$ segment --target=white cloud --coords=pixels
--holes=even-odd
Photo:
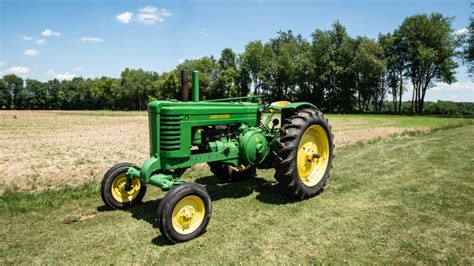
[[[44,39],[38,39],[34,41],[36,43],[34,44],[42,45],[47,41]]]
[[[45,44],[46,40],[47,39],[38,39],[34,37],[26,35],[19,35],[20,38],[25,41],[31,41],[35,43],[36,44],[41,45]],[[60,33],[49,31],[51,30],[46,30],[41,33],[43,34],[53,34],[51,35],[47,35],[49,36],[55,35],[56,36],[60,36],[60,34]],[[59,35],[57,35],[58,33]]]
[[[86,36],[81,38],[81,42],[101,42],[105,41],[101,38],[97,37],[94,37]]]
[[[61,73],[57,73],[53,70],[48,70],[46,73],[47,76],[51,78],[54,78],[60,80],[71,80],[76,77],[75,75],[69,72]]]
[[[132,18],[133,14],[133,13],[126,11],[126,12],[116,15],[115,19],[116,18],[119,22],[126,24],[128,24]]]
[[[19,35],[20,38],[25,41],[29,41],[35,39],[33,37],[26,35]]]
[[[184,58],[180,58],[178,61],[179,64],[184,63],[185,59]]]
[[[172,16],[172,14],[169,10],[162,8],[161,9],[154,6],[145,6],[147,7],[143,7],[139,8],[139,13],[137,16],[137,21],[145,25],[154,25],[158,22],[162,22],[168,17]]]
[[[453,34],[457,36],[461,36],[466,34],[470,31],[466,28],[463,28],[459,29],[455,31],[454,32]]]
[[[147,6],[143,7],[140,7],[138,10],[135,21],[136,21],[145,25],[154,25],[159,22],[163,22],[166,18],[173,15],[168,9],[160,8],[153,6]],[[126,24],[130,23],[135,15],[134,13],[128,11],[119,14],[114,18],[120,22]]]
[[[77,67],[73,68],[73,71],[78,72],[82,72],[83,68],[82,70],[82,67]]]
[[[445,83],[441,83],[432,88],[436,91],[442,91],[440,90],[447,91],[453,91],[468,90],[472,90],[474,93],[474,82],[468,81],[466,82],[457,82],[450,84]]]
[[[42,30],[41,35],[44,36],[48,37],[55,36],[61,36],[61,33],[59,32],[52,31],[51,29],[47,29],[43,31]]]
[[[47,76],[50,77],[54,77],[56,75],[55,71],[51,70],[48,70],[46,73]]]
[[[39,52],[37,50],[33,49],[28,49],[24,51],[24,55],[31,56],[38,56],[39,54]]]
[[[57,79],[60,80],[72,80],[75,76],[75,75],[68,72],[64,72],[66,73],[58,73],[56,76]]]
[[[5,70],[5,73],[10,74],[15,74],[19,75],[26,74],[31,71],[30,70],[30,69],[26,67],[19,66],[15,66],[10,68],[9,68]]]

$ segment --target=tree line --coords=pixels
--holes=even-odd
[[[103,77],[91,79],[77,78],[62,81],[55,79],[44,82],[32,79],[24,79],[12,74],[3,76],[0,80],[0,106],[4,109],[93,109],[144,110],[148,102],[155,99],[179,99],[180,70],[198,70],[200,74],[201,97],[205,99],[244,96],[254,92],[257,85],[264,84],[258,92],[273,100],[309,101],[325,111],[345,113],[358,112],[381,112],[388,109],[383,106],[390,102],[392,112],[402,113],[402,99],[409,85],[412,89],[410,112],[422,114],[427,91],[438,82],[455,83],[456,57],[462,44],[462,39],[453,34],[452,19],[437,13],[408,16],[399,27],[392,32],[379,35],[376,40],[363,36],[350,37],[342,23],[336,21],[329,30],[316,29],[308,39],[291,31],[281,31],[266,43],[258,40],[249,42],[242,53],[238,54],[229,48],[222,49],[219,59],[209,55],[198,59],[186,60],[170,72],[159,73],[140,69],[124,69],[119,78]]]

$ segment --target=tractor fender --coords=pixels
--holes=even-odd
[[[285,106],[281,108],[281,121],[283,126],[285,119],[286,119],[290,117],[295,113],[295,111],[305,108],[310,108],[315,110],[320,113],[322,112],[314,105],[308,102],[293,102],[295,103],[290,103]]]

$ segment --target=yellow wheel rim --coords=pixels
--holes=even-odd
[[[178,202],[174,208],[172,215],[172,224],[175,231],[181,234],[189,234],[195,231],[201,225],[204,220],[205,212],[205,205],[203,200],[199,197],[195,195],[190,195],[185,197]]]
[[[126,173],[122,173],[114,179],[113,184],[112,182],[111,190],[113,198],[119,202],[124,203],[130,202],[137,197],[140,191],[141,185],[140,179],[136,178],[132,179],[132,186],[130,190],[128,192],[126,189],[127,178]]]
[[[297,158],[297,168],[299,177],[306,186],[312,187],[319,183],[323,177],[326,171],[328,165],[330,152],[329,147],[329,138],[324,128],[319,125],[312,125],[306,130],[301,139],[299,144]]]

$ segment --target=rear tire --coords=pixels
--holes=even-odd
[[[279,144],[279,148],[273,151],[275,171],[275,178],[278,182],[280,188],[291,198],[299,200],[312,197],[320,193],[329,177],[330,169],[332,168],[333,152],[333,135],[327,119],[325,119],[323,114],[313,109],[303,109],[297,111],[294,115],[284,121],[285,122],[280,131]]]
[[[124,186],[126,183],[127,178],[126,174],[129,167],[137,167],[129,163],[120,163],[113,166],[105,173],[101,183],[101,198],[106,205],[114,209],[122,209],[139,204],[145,195],[146,191],[146,185],[138,178],[132,179],[132,190],[126,191]]]
[[[160,232],[164,238],[173,243],[184,242],[192,239],[202,234],[205,230],[210,220],[212,209],[210,197],[205,189],[199,185],[192,183],[186,183],[173,188],[165,196],[160,202],[157,213],[157,219]]]
[[[210,162],[208,164],[212,173],[222,181],[227,183],[232,182],[238,182],[247,179],[256,175],[256,166],[249,166],[243,169],[239,169],[231,165],[220,162]]]

